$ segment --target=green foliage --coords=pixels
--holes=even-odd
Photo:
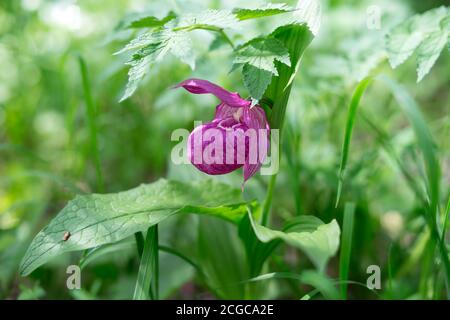
[[[281,240],[290,245],[300,249],[306,254],[320,271],[324,271],[328,259],[335,255],[339,247],[340,229],[335,219],[327,224],[320,223],[312,230],[297,229],[302,227],[303,222],[309,227],[311,221],[306,217],[300,217],[305,218],[304,221],[298,221],[295,227],[288,228],[285,232],[270,229],[256,223],[249,214],[250,221],[256,236],[262,242],[267,243],[277,239]]]
[[[424,76],[428,74],[448,41],[450,30],[449,31],[450,8],[442,6],[428,11],[422,14],[418,14],[411,17],[394,28],[387,36],[387,52],[391,66],[395,68],[401,64],[406,60],[415,52],[417,52],[417,81],[420,82]]]
[[[243,75],[244,83],[253,98],[257,100],[261,99],[265,91],[270,83],[273,76],[277,76],[279,75],[274,61],[278,61],[290,67],[291,65],[288,52],[281,42],[274,38],[268,37],[266,38],[257,38],[250,41],[245,44],[238,49],[235,56],[233,70],[238,66],[243,65],[242,73]]]
[[[184,213],[197,213],[214,215],[237,223],[245,213],[245,206],[233,205],[239,202],[239,191],[222,184],[209,181],[198,183],[188,184],[161,179],[153,184],[145,185],[123,192],[115,194],[77,196],[35,237],[22,261],[20,270],[21,274],[26,275],[52,258],[65,252],[76,251],[119,241],[139,231],[144,231],[151,226],[156,224],[173,215]],[[64,236],[67,232],[71,235],[65,242]]]
[[[246,8],[237,8],[233,10],[233,12],[239,20],[244,20],[257,18],[266,17],[274,15],[293,11],[294,9],[287,5],[283,3],[276,4],[270,3],[263,6],[252,9]]]
[[[170,11],[166,16],[161,19],[159,19],[153,16],[147,16],[131,21],[127,26],[127,28],[150,28],[161,27],[171,20],[175,18],[176,18],[176,14],[174,12]]]

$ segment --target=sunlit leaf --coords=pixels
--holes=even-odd
[[[313,231],[279,231],[270,229],[259,224],[249,215],[253,229],[258,239],[263,242],[267,243],[277,239],[284,241],[284,242],[301,250],[307,255],[318,269],[323,271],[329,258],[330,258],[336,254],[339,245],[340,237],[340,229],[335,219],[327,224],[321,224]]]
[[[134,20],[129,23],[127,27],[130,28],[151,28],[160,27],[176,17],[176,15],[174,12],[170,11],[166,16],[161,19],[156,18],[158,17],[151,16],[147,16]]]
[[[241,200],[241,192],[226,185],[209,181],[186,183],[165,180],[161,179],[153,183],[115,194],[97,194],[78,196],[68,204],[35,238],[32,242],[22,261],[20,269],[21,274],[26,275],[52,258],[66,252],[75,251],[95,247],[100,245],[119,241],[139,231],[144,231],[154,225],[175,214],[188,213],[208,214],[237,223],[242,218],[246,211],[245,206],[238,204]]]
[[[411,17],[394,28],[387,34],[386,43],[386,47],[389,60],[392,67],[395,68],[405,62],[417,49],[418,57],[418,81],[421,81],[425,75],[429,72],[439,56],[447,41],[449,32],[448,25],[450,9],[442,6],[438,8],[432,9],[422,14],[418,14]]]
[[[270,3],[263,6],[258,7],[254,8],[237,8],[233,9],[233,12],[239,20],[243,20],[252,19],[270,16],[288,12],[295,10],[293,8],[283,3],[279,3],[275,4],[274,3]]]

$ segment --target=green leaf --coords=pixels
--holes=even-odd
[[[241,20],[245,20],[258,18],[270,16],[284,13],[289,12],[294,10],[293,8],[283,3],[279,3],[275,4],[274,3],[270,3],[263,6],[255,8],[235,8],[232,12],[236,15],[237,19]]]
[[[20,273],[26,275],[51,259],[63,253],[91,248],[104,244],[116,242],[130,236],[139,231],[143,231],[175,214],[190,213],[205,214],[218,217],[237,224],[246,213],[246,205],[241,204],[241,191],[230,186],[208,180],[199,182],[185,183],[161,179],[153,183],[115,194],[97,194],[78,196],[73,200],[35,237],[21,262]]]
[[[158,298],[158,286],[153,285],[153,289],[151,293],[151,285],[158,282],[158,257],[159,253],[158,248],[158,226],[154,225],[148,229],[145,241],[143,252],[141,259],[134,293],[133,300],[147,300],[152,296],[156,301]]]
[[[311,31],[306,24],[295,23],[282,26],[276,29],[271,35],[271,37],[275,38],[283,43],[284,47],[288,49],[290,59],[292,67],[276,62],[279,76],[274,78],[268,87],[264,94],[264,97],[273,102],[272,115],[270,121],[271,128],[281,129],[287,104],[289,99],[290,92],[293,80],[299,68],[302,55],[314,37]]]
[[[131,67],[128,73],[129,78],[125,92],[120,101],[125,100],[133,94],[142,80],[150,69],[151,65],[163,59],[169,52],[177,57],[183,62],[187,64],[193,69],[195,68],[195,57],[192,42],[186,31],[179,31],[175,32],[167,27],[156,32],[149,34],[144,34],[132,41],[123,49],[117,53],[138,49],[134,54],[131,61],[127,62]]]
[[[250,221],[257,238],[261,241],[267,243],[277,239],[281,240],[290,245],[300,249],[306,254],[320,271],[323,271],[329,258],[335,255],[339,245],[340,229],[335,219],[327,224],[321,224],[313,231],[289,231],[289,229],[284,232],[270,229],[261,225],[254,221],[252,216],[249,214]],[[305,223],[310,223],[310,220],[306,220]],[[297,225],[301,225],[300,221]]]
[[[278,72],[275,63],[277,61],[287,66],[291,66],[289,55],[287,50],[280,41],[274,38],[269,37],[267,38],[258,38],[251,40],[239,48],[235,56],[233,71],[238,66],[243,65],[242,71],[245,85],[254,99],[259,100],[262,96],[270,83],[273,75],[278,76]]]
[[[197,13],[190,13],[180,16],[179,21],[177,28],[194,28],[197,26],[208,26],[223,29],[230,28],[230,29],[238,27],[237,26],[238,21],[235,15],[229,10],[217,10],[210,9]]]
[[[405,62],[417,49],[418,53],[418,81],[422,80],[432,67],[443,49],[448,38],[448,21],[450,13],[450,9],[443,6],[430,10],[422,14],[418,14],[411,17],[394,28],[387,34],[386,41],[386,47],[389,61],[393,69]]]
[[[242,46],[237,52],[234,60],[234,64],[248,64],[257,68],[260,69],[271,72],[273,75],[278,76],[278,72],[275,66],[275,61],[278,61],[288,66],[291,66],[288,50],[284,47],[282,42],[274,38],[258,38],[251,40]]]
[[[294,14],[295,20],[298,23],[305,23],[313,35],[317,36],[321,25],[321,21],[322,13],[321,5],[319,0],[303,0],[299,1]]]
[[[174,12],[170,11],[164,18],[160,19],[156,17],[152,16],[146,16],[132,21],[128,24],[127,28],[152,28],[161,27],[167,23],[175,18],[176,18],[176,14]]]
[[[354,124],[356,117],[358,108],[360,104],[361,99],[367,88],[372,81],[371,76],[362,80],[357,86],[352,96],[348,109],[346,123],[344,140],[342,148],[340,166],[339,165],[338,182],[337,193],[335,207],[338,206],[342,190],[343,183],[344,179],[345,169],[346,169],[351,140]]]
[[[245,64],[242,71],[243,75],[244,84],[249,91],[252,97],[257,100],[261,99],[264,93],[271,81],[272,77],[272,73],[268,71],[258,68],[248,64]]]
[[[421,44],[418,49],[418,53],[417,60],[418,67],[417,71],[418,77],[417,82],[421,81],[425,75],[427,75],[435,63],[439,56],[441,52],[444,48],[447,42],[448,36],[448,32],[442,30],[431,33]]]

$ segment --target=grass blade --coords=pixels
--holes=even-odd
[[[349,269],[351,252],[352,240],[354,221],[355,203],[347,203],[345,206],[343,222],[342,243],[340,255],[339,268],[339,278],[341,282],[340,289],[341,299],[347,299],[347,282],[349,273]]]
[[[148,229],[146,237],[142,256],[139,268],[138,275],[133,298],[135,300],[146,300],[150,298],[157,300],[158,298],[158,282],[157,284],[158,275],[158,224]]]
[[[97,113],[92,96],[90,84],[88,74],[87,66],[83,58],[80,55],[78,58],[82,81],[84,96],[86,107],[86,113],[89,130],[90,148],[90,154],[93,158],[94,163],[96,172],[96,176],[97,188],[99,192],[105,192],[103,176],[101,170],[100,159],[98,147],[97,136],[98,132],[96,115]]]
[[[338,206],[342,190],[343,180],[349,152],[352,133],[358,107],[360,103],[363,94],[368,86],[371,82],[373,78],[369,77],[362,80],[357,86],[352,96],[348,110],[346,124],[344,140],[339,170],[338,179],[338,186],[336,202],[335,207]]]
[[[447,298],[450,298],[450,290],[449,286],[450,276],[450,262],[447,249],[445,244],[442,240],[437,223],[439,205],[440,187],[440,165],[436,153],[436,147],[433,138],[419,107],[405,88],[391,79],[384,76],[381,79],[391,91],[396,101],[411,123],[417,140],[418,146],[423,156],[426,170],[426,180],[428,204],[426,210],[425,217],[431,232],[431,239],[433,242],[432,249],[437,245],[445,271],[445,276],[447,292]]]

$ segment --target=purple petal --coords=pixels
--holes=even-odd
[[[214,95],[218,98],[225,104],[229,106],[234,108],[248,106],[252,103],[247,100],[241,98],[238,93],[230,92],[217,85],[210,82],[206,80],[192,78],[184,81],[175,86],[176,88],[181,87],[192,93],[197,94],[205,94],[209,93]]]
[[[249,154],[244,165],[244,183],[249,179],[259,170],[267,155],[267,152],[270,145],[269,137],[270,135],[270,127],[267,121],[264,110],[257,106],[250,108],[244,108],[243,117],[243,121],[248,128],[256,130],[257,134],[257,157],[253,156]]]
[[[216,119],[209,123],[196,127],[190,135],[188,141],[188,155],[189,159],[194,166],[201,171],[210,175],[217,175],[229,173],[243,166],[247,158],[248,141],[239,146],[238,142],[239,138],[245,139],[244,132],[248,129],[245,125],[238,122],[232,117],[224,119]]]
[[[214,119],[225,119],[231,117],[237,112],[238,108],[232,107],[229,106],[223,103],[220,103],[216,108],[215,116]]]

